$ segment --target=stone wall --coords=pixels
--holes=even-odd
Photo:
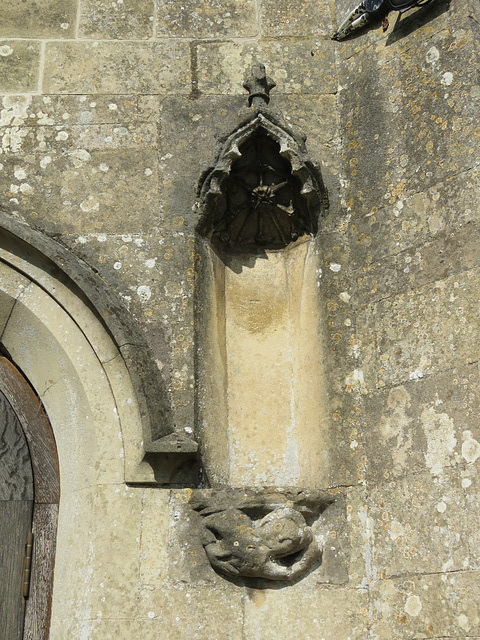
[[[476,0],[440,0],[407,14],[392,13],[387,31],[377,24],[341,44],[329,38],[354,3],[349,0],[152,1],[148,0],[4,0],[0,25],[0,208],[53,238],[84,260],[121,299],[145,333],[168,388],[177,430],[195,432],[195,356],[196,186],[213,161],[220,140],[237,125],[238,110],[245,104],[244,75],[255,61],[263,62],[277,85],[270,97],[289,122],[306,132],[309,157],[319,162],[331,203],[316,240],[323,264],[317,275],[327,330],[325,337],[330,420],[325,438],[328,455],[321,475],[343,511],[324,526],[324,564],[293,584],[245,586],[217,575],[207,562],[185,506],[192,489],[128,486],[115,475],[65,499],[59,526],[83,512],[75,530],[61,537],[60,558],[81,541],[88,553],[77,554],[70,570],[57,564],[51,640],[129,638],[266,640],[296,637],[315,640],[411,640],[415,638],[480,638],[478,509],[480,441],[478,376],[480,319],[478,309],[480,254],[478,250],[480,137],[479,12]],[[75,586],[65,595],[67,576]]]

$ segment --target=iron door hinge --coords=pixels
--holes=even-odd
[[[23,568],[23,574],[22,587],[23,597],[28,600],[30,585],[31,569],[33,546],[33,534],[34,533],[30,532],[27,534],[27,538],[25,546],[25,550]]]

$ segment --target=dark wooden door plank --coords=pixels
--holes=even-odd
[[[33,501],[23,500],[1,500],[0,505],[0,638],[11,640],[23,640],[24,602],[22,591],[23,573],[23,561],[26,539],[31,526]]]

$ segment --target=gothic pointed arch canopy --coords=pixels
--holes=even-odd
[[[213,166],[206,173],[198,188],[202,214],[197,229],[200,234],[208,238],[213,245],[231,251],[252,251],[256,248],[271,249],[281,249],[305,234],[315,235],[318,229],[318,219],[328,206],[328,198],[319,167],[308,158],[305,144],[306,136],[286,125],[280,112],[269,106],[269,92],[276,85],[266,74],[264,65],[255,65],[243,86],[249,91],[249,106],[240,113],[241,121],[239,126],[225,138]]]

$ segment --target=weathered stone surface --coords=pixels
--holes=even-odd
[[[428,471],[434,475],[441,475],[444,468],[465,464],[466,460],[462,454],[463,442],[466,438],[473,441],[480,441],[480,424],[478,371],[476,363],[460,368],[413,380],[399,386],[375,392],[365,400],[368,422],[365,426],[365,438],[368,457],[376,462],[369,468],[368,477],[370,482],[389,480],[406,475]]]
[[[186,433],[191,434],[193,427],[192,405],[193,389],[193,329],[191,321],[185,315],[192,302],[193,290],[191,283],[176,284],[175,277],[178,272],[178,265],[172,260],[174,239],[168,237],[158,228],[156,234],[87,234],[64,237],[64,241],[74,249],[75,253],[94,266],[110,286],[114,287],[145,333],[167,385],[168,393],[174,415],[174,422],[181,430],[188,429]]]
[[[196,39],[222,37],[251,37],[257,35],[258,27],[257,9],[254,0],[243,0],[234,2],[230,0],[214,0],[207,3],[202,0],[194,0],[187,5],[179,3],[175,0],[164,0],[158,2],[157,25],[157,36],[164,37],[187,37]]]
[[[477,313],[478,269],[464,272],[436,282],[433,287],[429,285],[388,298],[373,305],[361,314],[359,334],[363,345],[375,339],[375,347],[371,356],[365,352],[362,365],[366,382],[368,388],[388,386],[441,371],[449,366],[459,367],[478,360],[478,318]]]
[[[0,40],[0,93],[17,93],[37,91],[38,89],[40,54],[40,43],[36,41],[23,40]]]
[[[153,3],[149,0],[123,0],[119,2],[109,2],[105,0],[86,0],[81,2],[79,26],[79,36],[87,38],[142,39],[151,38],[153,33]]]
[[[457,469],[445,469],[435,475],[423,473],[380,483],[371,491],[368,502],[368,511],[373,523],[374,539],[372,562],[378,576],[387,577],[460,571],[479,567],[478,531],[471,532],[469,524],[476,510],[475,504],[479,486],[478,473],[474,462]],[[438,457],[440,461],[446,447],[437,444]],[[472,447],[480,447],[477,441]],[[432,447],[428,453],[432,456]]]
[[[168,93],[174,90],[179,93],[186,93],[190,87],[189,50],[187,43],[182,42],[168,43],[161,42],[155,43],[110,42],[106,41],[92,42],[69,41],[69,42],[51,42],[46,44],[43,88],[46,93],[90,93],[131,94]],[[81,67],[77,66],[79,57],[83,60]]]
[[[152,148],[145,148],[144,137],[154,143],[156,135],[152,130],[141,126],[129,132],[125,127],[101,126],[94,128],[60,126],[52,127],[48,126],[39,128],[12,128],[7,132],[8,140],[7,156],[2,158],[3,169],[0,173],[0,200],[5,207],[20,209],[33,223],[44,219],[48,226],[61,223],[62,232],[112,232],[118,230],[118,222],[126,210],[130,210],[130,227],[122,224],[124,233],[134,230],[151,225],[151,214],[158,195],[158,182],[156,172],[156,155]],[[23,156],[8,153],[17,142],[27,149]],[[119,182],[123,183],[122,193],[117,188]],[[50,213],[47,217],[46,208]]]
[[[347,60],[340,74],[342,88],[341,101],[343,105],[346,169],[349,175],[349,186],[346,191],[346,201],[352,209],[352,216],[358,209],[368,212],[385,204],[393,204],[472,168],[478,154],[474,140],[476,122],[473,113],[478,107],[478,80],[474,70],[476,66],[476,52],[472,33],[453,25],[450,29],[445,29],[424,40],[418,39],[400,55],[390,58],[386,52],[377,61],[371,47]],[[365,179],[358,181],[368,165],[368,188]]]
[[[168,518],[163,516],[168,513],[168,505],[170,497],[170,492],[166,490],[145,489],[142,507],[142,528],[140,564],[140,580],[143,585],[158,587],[168,578],[168,548],[165,542],[168,538],[170,524]]]
[[[271,590],[259,590],[249,589],[245,601],[245,640],[287,640],[300,634],[307,640],[314,640],[325,637],[334,640],[343,640],[348,637],[352,640],[362,640],[367,637],[367,618],[368,602],[366,589],[343,589],[339,588],[325,589],[313,588],[303,589],[300,583],[287,589]]]
[[[478,638],[480,631],[480,620],[478,586],[478,571],[464,571],[438,575],[412,576],[380,581],[372,592],[373,608],[375,621],[372,626],[372,631],[380,640],[393,638],[400,640],[405,640],[415,637],[429,638],[440,637],[460,639],[467,638]]]
[[[348,229],[351,236],[351,248],[350,265],[352,269],[363,267],[367,268],[376,260],[381,260],[389,256],[398,255],[413,248],[459,232],[468,233],[466,225],[478,222],[479,174],[477,167],[465,173],[461,173],[449,180],[438,184],[425,191],[420,192],[407,199],[399,201],[392,205],[374,207],[362,215],[356,215]],[[437,264],[431,270],[433,274],[441,265]],[[399,267],[406,264],[398,260]]]
[[[318,37],[319,34],[324,36],[333,34],[331,7],[329,3],[325,2],[320,3],[315,0],[304,0],[297,2],[290,0],[284,0],[280,2],[273,0],[264,0],[261,4],[262,28],[262,34],[266,37],[293,36],[305,36],[312,35]]]
[[[185,583],[165,583],[162,589],[156,590],[145,588],[140,592],[139,610],[140,620],[154,623],[152,638],[168,638],[168,640],[182,640],[186,637],[201,640],[208,638],[225,638],[229,640],[243,640],[242,591],[237,587],[224,581],[216,586]]]
[[[256,43],[203,43],[198,45],[198,88],[202,93],[213,94],[240,94],[245,91],[242,87],[245,71],[256,62],[261,61],[265,64],[267,72],[277,84],[277,93],[301,93],[321,95],[335,92],[336,88],[333,49],[321,47],[313,39],[289,39],[284,41],[267,40]]]
[[[58,537],[56,575],[59,581],[71,578],[72,572],[79,572],[84,578],[73,583],[70,590],[57,599],[54,614],[55,624],[50,632],[58,638],[80,637],[78,627],[83,628],[83,633],[90,633],[95,622],[104,618],[131,620],[137,618],[138,600],[136,595],[139,566],[138,541],[140,534],[142,490],[114,484],[99,487],[62,497],[63,503],[58,528],[64,533]],[[86,535],[79,535],[78,522],[84,523]],[[124,512],[121,505],[128,502],[128,511]],[[82,606],[86,599],[91,604],[87,607]]]
[[[30,0],[20,3],[15,0],[5,0],[2,5],[2,20],[0,26],[0,37],[55,38],[70,38],[74,35],[77,4],[77,0]]]

